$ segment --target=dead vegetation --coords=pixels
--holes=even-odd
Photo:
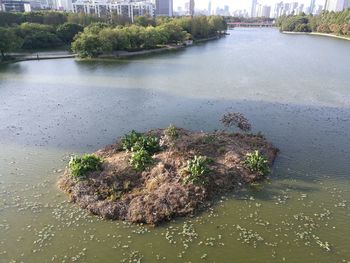
[[[69,195],[71,200],[92,213],[110,219],[118,219],[141,223],[146,223],[155,225],[174,217],[190,215],[205,205],[218,194],[263,178],[262,174],[252,172],[243,165],[246,154],[257,150],[263,155],[271,166],[275,158],[277,151],[263,136],[257,135],[222,132],[207,133],[201,132],[194,132],[172,126],[171,129],[160,129],[149,131],[147,135],[157,137],[162,148],[152,156],[153,164],[142,171],[134,170],[129,162],[131,152],[124,151],[120,141],[96,152],[97,156],[103,159],[102,171],[90,172],[84,180],[74,180],[67,169],[57,185]],[[195,183],[196,181],[187,180],[189,160],[196,160],[194,156],[203,156],[211,161],[205,163],[206,166],[196,170],[198,176],[205,176],[205,183]]]

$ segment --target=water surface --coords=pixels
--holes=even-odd
[[[307,36],[284,35],[273,29],[237,29],[225,38],[176,52],[116,62],[83,62],[70,59],[24,62],[0,67],[0,262],[152,262],[350,262],[350,229],[348,225],[350,218],[350,95],[350,43],[342,40]],[[210,131],[221,128],[219,119],[226,111],[240,111],[251,120],[255,132],[261,131],[281,150],[270,179],[243,192],[234,192],[222,197],[210,210],[192,218],[179,219],[156,228],[102,220],[88,214],[68,202],[66,197],[55,187],[56,180],[66,165],[70,155],[94,151],[133,129],[141,131],[173,124],[190,129]]]

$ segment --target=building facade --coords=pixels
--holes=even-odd
[[[6,12],[30,12],[31,10],[30,2],[29,1],[15,0],[0,0],[0,10]]]
[[[155,0],[155,15],[158,16],[167,16],[172,17],[173,15],[173,0]]]
[[[130,18],[133,23],[135,16],[147,15],[154,16],[154,5],[149,2],[110,2],[98,0],[99,1],[93,0],[79,0],[72,4],[74,14],[75,13],[95,14],[99,17],[104,16],[110,16],[113,12],[121,16]]]
[[[252,0],[251,13],[251,17],[256,17],[257,15],[257,0]]]
[[[342,11],[348,8],[350,8],[350,1],[348,0],[326,0],[325,6],[325,10],[329,11],[333,11],[338,12]]]

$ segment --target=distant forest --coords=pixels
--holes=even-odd
[[[350,8],[341,12],[333,12],[325,11],[318,15],[308,15],[302,14],[298,15],[282,16],[276,20],[276,24],[280,27],[282,31],[301,32],[318,32],[323,33],[334,34],[344,36],[350,36]]]

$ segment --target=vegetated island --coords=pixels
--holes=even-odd
[[[133,131],[115,143],[104,148],[91,155],[76,156],[72,157],[64,174],[59,178],[58,187],[69,195],[71,201],[94,214],[99,215],[107,219],[118,219],[138,223],[144,223],[155,225],[179,216],[193,215],[196,211],[207,207],[215,197],[236,188],[240,188],[262,179],[269,173],[278,150],[260,134],[253,134],[247,133],[251,127],[246,118],[241,113],[229,113],[223,116],[222,121],[226,127],[235,125],[246,132],[240,133],[229,132],[224,130],[209,133],[185,130],[171,125],[167,128],[152,130],[144,134]]]

